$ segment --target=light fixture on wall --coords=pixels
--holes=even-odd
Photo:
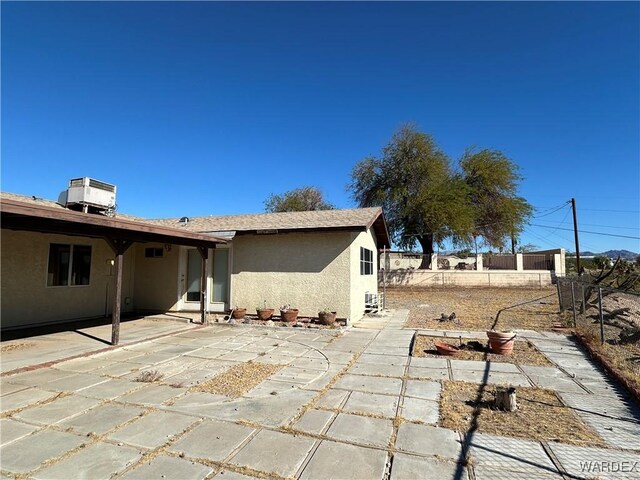
[[[106,264],[110,266],[114,266],[115,262],[115,260],[110,258],[109,257],[106,261]]]
[[[172,248],[172,245],[170,244],[166,244],[165,243],[164,248],[166,252],[170,252]]]

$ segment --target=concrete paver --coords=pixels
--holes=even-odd
[[[343,403],[350,393],[349,391],[332,389],[330,389],[325,393],[316,401],[315,406],[319,408],[328,408],[330,409],[339,408]]]
[[[123,428],[109,435],[108,438],[116,442],[123,442],[129,445],[150,449],[156,448],[162,445],[175,436],[182,434],[187,428],[195,423],[199,419],[193,417],[169,412],[152,412],[134,421]]]
[[[54,398],[56,394],[52,392],[41,390],[37,388],[29,388],[2,397],[2,411],[6,412],[17,409],[26,407],[42,401]]]
[[[439,417],[439,404],[437,401],[427,400],[421,398],[405,397],[403,401],[401,416],[407,420],[414,422],[421,422],[429,424],[437,424]]]
[[[60,425],[70,427],[75,431],[82,434],[87,434],[92,432],[98,434],[102,434],[122,424],[139,416],[143,413],[142,409],[135,407],[113,404],[103,404],[78,415],[62,421]]]
[[[142,388],[118,397],[117,400],[121,402],[131,403],[140,405],[157,406],[170,399],[178,396],[186,392],[186,389],[182,388],[175,388],[170,386],[154,384],[148,384]]]
[[[272,472],[284,477],[292,477],[300,467],[316,442],[313,438],[301,436],[296,436],[268,430],[261,430],[228,462],[240,466],[245,466],[263,472]]]
[[[368,375],[392,377],[401,377],[404,375],[405,367],[404,365],[389,365],[365,363],[358,362],[350,368],[349,373],[361,375]]]
[[[103,443],[99,443],[90,446],[55,464],[36,473],[32,478],[39,480],[66,480],[72,477],[81,480],[90,480],[102,478],[109,478],[135,462],[141,457],[141,453],[137,449]]]
[[[406,383],[405,396],[420,398],[434,401],[439,399],[441,391],[441,385],[439,382],[420,380],[408,380]]]
[[[404,452],[428,456],[436,456],[457,461],[460,459],[462,448],[457,433],[453,431],[432,426],[407,423],[403,423],[399,428],[395,446],[395,448]]]
[[[391,418],[395,417],[397,410],[399,397],[397,396],[376,394],[353,391],[350,395],[348,400],[343,408],[344,412],[371,414],[376,415],[380,415],[387,418]]]
[[[327,432],[326,435],[331,438],[351,442],[380,447],[384,448],[388,445],[393,429],[392,421],[388,420],[341,413],[336,418]]]
[[[5,445],[28,435],[38,429],[38,427],[13,420],[9,418],[0,419],[0,445]]]
[[[319,434],[324,431],[328,424],[333,418],[335,414],[332,412],[312,409],[305,412],[301,418],[297,422],[292,425],[294,429],[315,434]]]
[[[145,384],[141,382],[137,382],[121,379],[108,379],[107,381],[81,390],[77,394],[86,397],[101,399],[113,399],[128,392],[143,388]]]
[[[26,473],[40,466],[41,463],[53,457],[59,456],[81,445],[86,442],[86,438],[68,433],[55,431],[40,431],[4,446],[0,450],[0,456],[2,459],[2,469],[14,473]]]
[[[571,475],[583,478],[626,479],[640,479],[640,453],[626,452],[590,447],[576,447],[552,442],[549,446],[564,468]],[[635,448],[640,447],[636,441]]]
[[[402,380],[394,378],[387,378],[346,374],[339,379],[333,387],[337,389],[353,390],[374,393],[397,395],[399,394],[402,386]]]
[[[238,447],[254,433],[255,429],[235,424],[213,420],[208,420],[199,425],[188,433],[169,448],[174,452],[184,452],[185,456],[196,458],[204,458],[215,461],[221,461],[227,457]]]
[[[558,473],[557,469],[538,442],[520,439],[484,434],[475,434],[470,442],[469,448],[472,462],[477,465],[484,465],[502,468],[508,470],[529,472],[532,476],[538,473]]]
[[[214,471],[211,467],[185,459],[166,456],[159,456],[154,458],[149,462],[127,472],[122,476],[122,480],[144,480],[164,478],[168,480],[174,479],[189,480],[201,480]],[[225,475],[224,478],[230,478]]]
[[[374,480],[383,478],[388,454],[384,451],[324,440],[320,445],[313,456],[300,475],[299,479],[348,480],[360,480],[365,479]]]
[[[393,459],[393,463],[390,476],[391,480],[413,480],[417,479],[430,480],[451,480],[466,479],[467,475],[466,468],[453,462],[438,459],[421,457],[400,453],[396,453]],[[456,475],[459,471],[461,475]]]
[[[83,397],[75,395],[62,397],[48,403],[23,410],[15,415],[15,417],[28,422],[46,425],[54,424],[71,417],[82,413],[96,406],[101,400]]]

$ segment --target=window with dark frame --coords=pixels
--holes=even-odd
[[[365,248],[360,246],[360,275],[372,275],[374,270],[373,265],[373,251]]]
[[[163,256],[163,248],[157,247],[149,247],[145,248],[145,257],[148,258],[162,258]]]
[[[92,247],[85,245],[80,245],[58,244],[50,243],[47,280],[47,286],[81,286],[90,284],[91,259]]]

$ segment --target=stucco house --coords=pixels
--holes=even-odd
[[[224,312],[236,306],[252,309],[265,303],[274,308],[287,303],[299,309],[302,316],[316,316],[320,309],[329,308],[338,312],[338,317],[359,319],[365,311],[365,294],[377,292],[378,250],[389,245],[389,235],[381,208],[375,208],[149,220],[111,212],[107,215],[73,210],[55,202],[26,196],[2,193],[0,205],[2,216],[1,257],[2,279],[0,300],[2,328],[7,329],[110,315],[117,304],[123,312],[148,312],[191,311]]]

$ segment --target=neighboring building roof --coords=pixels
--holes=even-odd
[[[300,231],[325,231],[334,230],[357,231],[373,228],[379,246],[390,245],[389,236],[381,207],[371,208],[341,209],[294,212],[270,213],[220,216],[187,217],[149,220],[155,224],[183,228],[191,231],[220,233],[225,232],[248,233],[270,233]],[[180,221],[188,217],[188,222]]]

